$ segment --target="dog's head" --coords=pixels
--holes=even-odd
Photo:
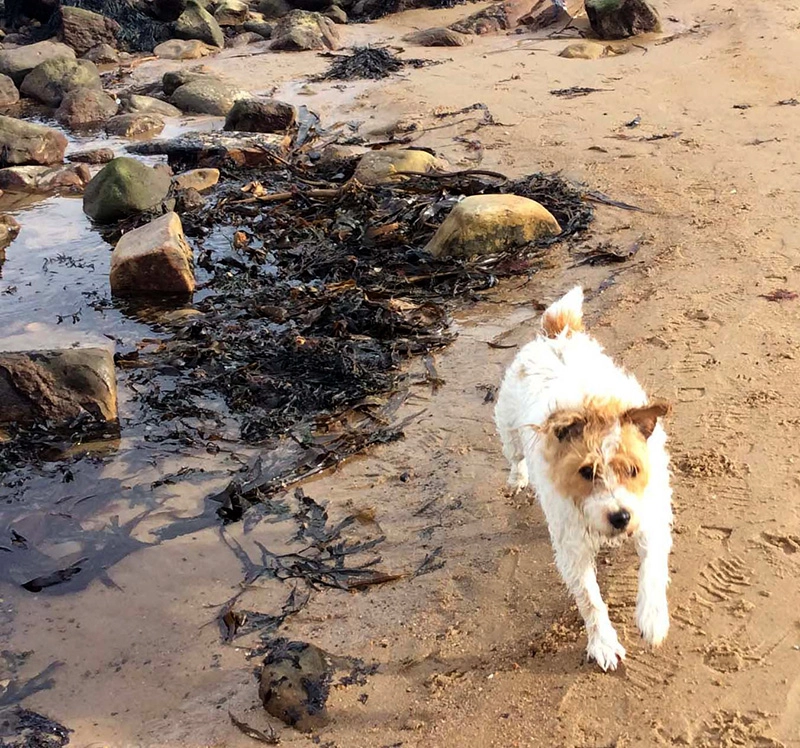
[[[655,429],[659,418],[669,413],[669,405],[662,401],[654,401],[643,407],[628,408],[614,401],[590,401],[580,410],[556,411],[543,426],[544,452],[552,482],[561,495],[570,499],[580,508],[589,527],[604,536],[613,536],[635,532],[639,525],[643,496],[649,480],[649,455],[647,442]]]

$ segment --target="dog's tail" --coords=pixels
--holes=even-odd
[[[560,299],[549,306],[543,314],[541,323],[543,335],[554,339],[563,333],[568,336],[573,333],[583,331],[582,309],[584,296],[582,288],[578,285]]]

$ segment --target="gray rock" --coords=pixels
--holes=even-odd
[[[404,37],[404,41],[421,46],[428,47],[463,46],[472,42],[472,36],[458,32],[446,27],[436,27],[418,31],[409,34]]]
[[[44,41],[14,49],[0,51],[0,73],[8,75],[18,87],[31,71],[46,60],[67,57],[75,58],[75,53],[71,48],[64,44],[48,41]]]
[[[258,20],[252,19],[245,22],[244,26],[245,32],[253,32],[258,34],[266,39],[270,39],[272,37],[273,29],[273,24],[267,22],[262,18]]]
[[[202,80],[209,80],[222,81],[221,77],[206,66],[200,65],[190,69],[182,69],[166,72],[162,78],[162,88],[166,96],[170,96],[180,87],[187,83]]]
[[[344,25],[348,23],[348,17],[346,12],[338,5],[331,5],[330,7],[323,11],[323,15],[331,20],[335,23]]]
[[[89,88],[102,89],[99,73],[94,63],[87,60],[76,60],[72,58],[63,57],[48,60],[40,64],[25,77],[20,90],[23,95],[33,98],[48,106],[55,107],[59,106],[65,94],[72,90],[83,87]]]
[[[12,353],[0,353],[0,423],[29,425],[39,423],[61,429],[87,413],[99,422],[113,422],[117,420],[117,393],[114,360],[110,351],[98,348],[31,351]]]
[[[77,194],[82,193],[91,176],[89,169],[84,163],[76,166],[19,166],[0,169],[0,189],[10,192],[33,194],[44,194],[67,193]]]
[[[48,165],[62,162],[67,144],[67,138],[59,131],[43,126],[0,115],[0,167],[17,165],[36,164]]]
[[[83,55],[83,58],[98,64],[110,64],[120,62],[120,54],[114,47],[109,44],[103,43],[92,48]]]
[[[97,125],[101,124],[117,113],[118,105],[116,100],[101,90],[92,88],[78,88],[67,93],[62,100],[55,116],[58,122],[72,129]]]
[[[145,136],[153,137],[161,133],[165,125],[164,121],[158,115],[147,113],[137,112],[117,115],[108,120],[105,128],[107,135],[130,138]]]
[[[273,40],[270,49],[292,51],[330,49],[337,49],[339,41],[338,31],[331,20],[318,13],[295,10],[279,20],[273,32]]]
[[[585,7],[592,29],[600,39],[619,39],[650,32],[657,32],[661,30],[660,18],[655,8],[646,0],[585,0]]]
[[[249,5],[243,0],[221,0],[216,6],[214,13],[214,18],[220,26],[238,26],[244,23],[248,16],[249,12]]]
[[[91,181],[87,186],[84,194],[83,207],[85,213],[98,223],[111,223],[131,215],[154,208],[166,197],[170,187],[170,178],[168,174],[150,167],[132,158],[120,157],[107,164]]]
[[[73,153],[67,156],[68,161],[95,165],[100,164],[105,164],[111,161],[115,158],[115,154],[113,150],[109,148],[100,148]]]
[[[68,6],[62,6],[59,11],[60,19],[59,39],[75,50],[78,55],[83,55],[93,48],[101,44],[115,45],[120,26],[117,22],[97,13],[80,8]]]
[[[226,116],[238,100],[249,98],[250,94],[222,80],[206,79],[200,79],[184,84],[175,91],[170,98],[170,102],[183,112]]]
[[[156,56],[163,59],[182,60],[198,59],[210,55],[219,48],[196,39],[171,39],[156,46],[153,51]]]
[[[0,108],[7,108],[17,103],[20,97],[17,89],[12,79],[6,75],[0,74]]]
[[[157,98],[153,97],[138,95],[131,95],[123,100],[122,107],[125,112],[134,112],[151,114],[163,117],[181,117],[181,111],[167,102]]]
[[[200,192],[193,188],[189,187],[175,192],[175,210],[179,213],[186,213],[198,210],[205,206],[206,200]]]
[[[195,0],[188,0],[186,9],[175,22],[174,31],[176,37],[183,39],[196,39],[221,48],[224,47],[224,35],[219,25],[212,15],[207,11]]]
[[[232,48],[238,48],[247,46],[251,44],[258,43],[266,41],[265,37],[255,32],[246,31],[227,40],[227,47]]]
[[[291,5],[285,0],[260,0],[258,7],[261,14],[267,19],[278,19],[289,14],[292,9]]]
[[[227,115],[224,129],[229,131],[270,133],[287,131],[296,121],[296,111],[292,105],[278,100],[266,100],[247,99],[237,101]]]
[[[557,24],[565,25],[571,22],[572,18],[566,8],[563,4],[563,0],[538,0],[532,8],[530,12],[524,16],[519,21],[519,25],[523,25],[530,31],[537,31],[548,27]]]

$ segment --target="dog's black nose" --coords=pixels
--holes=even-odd
[[[624,530],[630,522],[630,513],[625,510],[620,510],[620,511],[610,514],[608,518],[612,527],[617,530]]]

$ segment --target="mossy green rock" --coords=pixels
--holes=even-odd
[[[153,208],[165,198],[169,190],[171,181],[167,173],[152,168],[132,158],[120,157],[110,162],[89,182],[84,193],[83,206],[84,212],[98,223],[111,223],[131,215]]]
[[[58,107],[66,94],[71,91],[80,88],[103,89],[98,70],[95,65],[87,60],[77,60],[67,57],[61,57],[44,61],[35,68],[27,75],[22,83],[20,91],[23,95],[35,99],[48,106]]]

